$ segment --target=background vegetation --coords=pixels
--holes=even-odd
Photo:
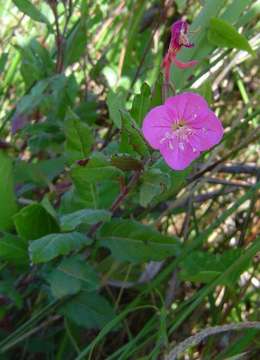
[[[259,21],[260,2],[247,0],[164,1],[148,0],[72,0],[54,1],[5,0],[0,3],[1,24],[0,29],[0,271],[0,359],[174,359],[178,357],[188,359],[260,359],[259,271],[260,231],[259,102]],[[225,134],[221,143],[185,170],[177,172],[168,168],[157,152],[152,152],[139,131],[145,114],[153,107],[162,103],[162,85],[161,62],[169,43],[171,23],[183,17],[191,23],[193,48],[181,50],[180,59],[200,61],[196,68],[187,70],[172,69],[172,81],[177,92],[192,88],[204,96],[223,123]],[[200,334],[186,343],[176,346],[194,334]]]

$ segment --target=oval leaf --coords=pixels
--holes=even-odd
[[[80,233],[76,232],[70,232],[72,233],[51,234],[43,237],[39,239],[32,242],[29,247],[29,252],[31,260],[34,264],[40,263],[47,262],[53,259],[58,256],[62,255],[66,255],[74,250],[78,250],[84,246],[91,244],[92,240],[84,235]]]
[[[115,219],[103,226],[98,235],[100,245],[109,248],[113,257],[120,261],[140,262],[144,262],[152,260],[161,260],[171,256],[179,254],[180,250],[180,244],[176,238],[160,234],[158,231],[149,226],[141,224],[135,221]]]
[[[91,225],[97,223],[101,221],[106,221],[110,220],[111,215],[109,211],[100,209],[97,210],[93,209],[85,209],[77,211],[76,211],[72,213],[64,215],[61,218],[61,226],[63,231],[69,231],[73,230],[77,227],[82,224],[86,224]]]

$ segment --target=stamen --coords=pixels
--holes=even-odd
[[[182,150],[183,151],[185,147],[183,142],[180,142],[179,145],[180,150]]]

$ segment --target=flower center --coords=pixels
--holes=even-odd
[[[189,137],[193,132],[192,128],[189,127],[184,119],[180,119],[177,123],[172,124],[171,129],[171,131],[166,131],[163,138],[162,138],[160,142],[162,144],[166,142],[170,150],[173,150],[175,146],[178,146],[181,151],[185,150],[185,146],[189,141]],[[193,151],[196,151],[195,147],[194,149],[193,147]]]
[[[171,128],[172,128],[173,131],[177,131],[185,128],[186,124],[185,125],[185,121],[184,119],[180,119],[182,120],[178,121],[178,123],[173,124]]]

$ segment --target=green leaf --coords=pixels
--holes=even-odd
[[[21,11],[35,21],[47,24],[51,29],[51,26],[47,18],[28,0],[13,0],[13,2],[18,8]]]
[[[69,110],[66,117],[65,126],[65,134],[66,138],[65,147],[66,156],[68,160],[69,164],[71,164],[76,161],[82,159],[86,158],[90,153],[93,142],[93,135],[89,126],[81,121],[76,114]]]
[[[153,166],[152,169],[158,169],[163,173],[168,175],[170,180],[169,185],[165,191],[159,195],[157,196],[156,201],[165,201],[168,199],[172,199],[180,190],[185,184],[186,183],[186,179],[189,174],[191,170],[191,166],[182,171],[172,171],[172,169],[165,163],[163,159],[159,159]]]
[[[61,298],[68,295],[72,295],[77,293],[83,289],[89,292],[98,290],[99,286],[99,278],[97,274],[93,268],[86,262],[86,260],[79,256],[75,256],[70,258],[62,260],[55,270],[53,270],[47,279],[50,284],[52,293],[55,298]]]
[[[101,221],[109,221],[111,217],[111,213],[109,211],[100,209],[97,210],[93,209],[84,209],[69,214],[63,215],[60,220],[61,224],[62,231],[71,231],[77,228],[79,225],[84,224],[92,225]]]
[[[149,154],[149,149],[140,130],[134,120],[128,112],[124,111],[121,112],[122,116],[121,145],[121,149],[119,149],[123,152],[129,152],[129,147],[135,152],[141,155],[142,156],[148,156]]]
[[[15,290],[14,284],[12,281],[8,280],[6,281],[0,281],[0,293],[5,295],[15,304],[17,308],[22,309],[23,299],[22,297],[16,289]]]
[[[66,43],[65,56],[64,63],[66,67],[78,61],[83,54],[84,54],[86,45],[87,43],[87,36],[85,22],[84,18],[82,17],[70,35]]]
[[[41,45],[36,39],[32,38],[29,42],[24,45],[16,45],[16,49],[17,48],[21,55],[21,73],[26,84],[28,90],[33,86],[36,81],[42,80],[53,74],[54,68],[54,63],[49,52],[47,48]]]
[[[181,275],[180,273],[181,279],[196,282],[209,283],[219,276],[241,256],[241,249],[227,250],[224,254],[214,254],[206,252],[198,251],[194,251],[181,262]],[[240,274],[248,265],[246,262],[240,269],[240,271],[222,280],[225,280],[220,284],[225,285],[234,286],[235,283]]]
[[[0,258],[12,264],[19,265],[25,265],[29,264],[29,259],[27,249],[27,244],[23,240],[16,236],[11,234],[5,233],[0,239]]]
[[[17,114],[30,114],[36,108],[40,105],[45,98],[45,92],[49,84],[49,79],[45,79],[36,83],[32,88],[29,94],[24,96],[19,102],[17,106]]]
[[[29,247],[29,252],[31,260],[34,264],[40,263],[47,262],[61,255],[66,255],[73,251],[81,249],[83,247],[91,244],[93,240],[78,232],[70,232],[72,233],[51,234],[43,237],[39,239],[32,242]]]
[[[212,18],[210,21],[210,25],[208,33],[208,40],[215,45],[219,47],[230,48],[234,48],[246,51],[253,55],[255,55],[254,51],[251,47],[247,39],[243,35],[239,34],[237,30],[231,25],[227,21],[217,18]]]
[[[135,170],[135,171],[139,171],[143,169],[143,165],[141,161],[129,156],[130,155],[124,154],[116,154],[111,157],[111,164],[116,167],[124,171]]]
[[[95,186],[91,184],[85,184],[85,187],[80,190],[80,192],[78,192],[73,186],[69,191],[65,192],[61,199],[61,204],[59,210],[61,214],[68,214],[86,208],[97,208],[97,194]]]
[[[149,110],[150,108],[151,100],[150,95],[151,97],[151,91],[149,86],[147,83],[143,83],[142,87],[141,88],[141,93],[136,95],[135,96],[132,104],[131,115],[136,122],[138,126],[142,126],[141,125],[145,116]]]
[[[12,162],[8,156],[6,156],[4,152],[0,151],[0,230],[7,230],[11,228],[13,224],[12,217],[17,211],[17,207],[15,195],[14,190],[14,186],[13,169]]]
[[[166,190],[167,190],[170,184],[170,179],[169,175],[163,172],[162,172],[157,168],[152,168],[154,169],[150,169],[144,173],[141,179],[142,180],[142,184],[140,187],[140,205],[145,207],[145,206],[149,205],[154,198],[162,193]]]
[[[65,166],[65,158],[61,157],[60,157],[39,161],[38,163],[34,164],[29,163],[25,161],[18,160],[15,164],[14,169],[14,173],[16,181],[20,183],[24,183],[28,182],[33,183],[37,185],[44,186],[49,185],[49,183],[63,171]]]
[[[156,106],[162,105],[163,101],[162,94],[162,89],[164,82],[164,77],[162,73],[159,73],[159,74],[155,82],[152,93],[151,94],[151,99],[150,108],[152,108]]]
[[[42,205],[35,203],[25,207],[18,212],[14,217],[14,221],[17,232],[21,237],[27,240],[32,240],[37,239],[51,233],[59,232],[59,227],[56,221],[46,210]]]
[[[7,63],[8,57],[8,53],[4,52],[0,57],[0,75],[5,69],[5,67]]]
[[[176,256],[180,250],[180,244],[176,238],[160,234],[158,231],[149,226],[141,224],[135,221],[114,219],[108,223],[104,224],[98,235],[99,244],[110,249],[113,257],[120,261],[140,262],[144,262],[152,260],[161,260],[166,258],[169,256]]]
[[[192,48],[183,48],[178,56],[181,61],[186,62],[192,60],[202,61],[204,59],[209,57],[210,53],[214,50],[214,46],[211,44],[207,38],[207,34],[209,26],[210,20],[213,17],[217,17],[224,8],[227,0],[208,0],[204,1],[200,11],[191,24],[190,31],[195,33],[189,35],[190,41],[196,45]],[[194,68],[186,69],[185,71],[176,67],[172,67],[171,74],[171,80],[175,85],[177,89],[183,89],[185,86],[185,82],[191,74],[194,74]],[[237,3],[237,0],[234,1]]]
[[[117,128],[121,128],[121,113],[120,113],[124,108],[124,101],[123,97],[119,94],[115,94],[112,90],[108,93],[107,98],[107,105],[109,110],[109,114],[110,118],[114,123]]]
[[[105,180],[114,179],[118,179],[118,177],[123,176],[123,172],[117,168],[111,165],[101,153],[97,153],[92,155],[92,156],[85,166],[76,165],[72,168],[71,173],[72,178],[74,183],[76,187],[79,192],[84,188],[85,184],[89,183],[95,184],[100,181]]]
[[[62,307],[61,311],[64,315],[70,319],[78,325],[86,328],[95,329],[101,329],[115,317],[113,309],[106,299],[97,293],[89,293],[84,291],[79,294],[75,296]]]
[[[208,104],[212,104],[213,100],[212,82],[209,80],[205,80],[202,85],[198,88],[193,90],[194,92],[194,90],[199,93],[199,94],[205,98],[208,103]]]

